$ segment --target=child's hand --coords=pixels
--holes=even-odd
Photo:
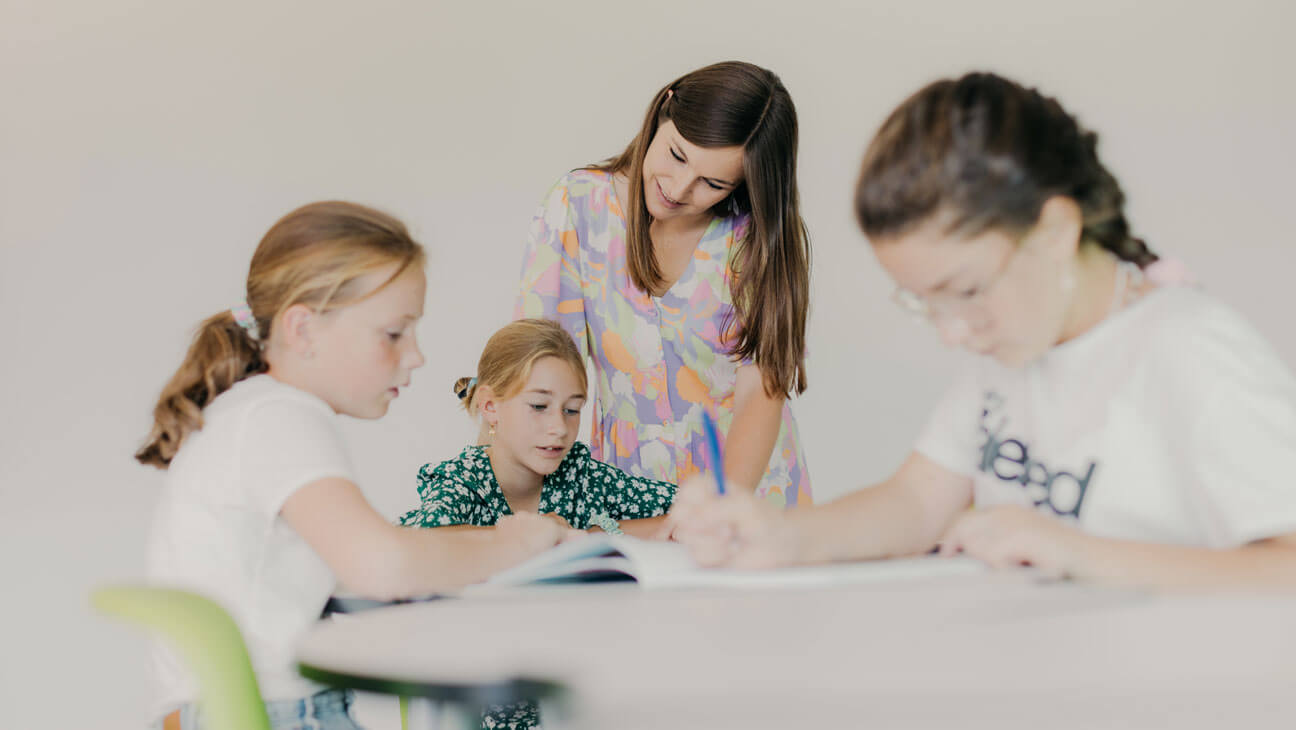
[[[591,533],[590,532],[574,529],[563,532],[560,542],[565,543],[573,541],[578,541],[590,537]]]
[[[539,517],[552,521],[560,530],[558,542],[563,543],[578,539],[581,539],[588,536],[587,532],[573,528],[567,520],[561,516],[555,513],[542,513]]]
[[[573,530],[569,522],[564,518],[556,513],[543,513],[538,516],[552,520],[561,528],[567,530]]]
[[[677,532],[680,525],[681,515],[691,515],[694,503],[705,501],[707,496],[716,494],[716,484],[711,478],[694,477],[678,485],[670,508],[657,532],[652,535],[652,539],[663,541],[678,541]],[[684,507],[680,505],[689,505]]]
[[[1019,505],[1003,505],[967,511],[949,528],[940,542],[940,555],[951,556],[960,552],[983,561],[995,569],[1028,565],[1051,577],[1067,577],[1075,572],[1079,552],[1086,536],[1078,530],[1036,510]]]
[[[526,512],[502,516],[496,523],[495,528],[506,539],[510,539],[520,542],[527,552],[538,552],[564,541],[572,530],[562,518],[552,514],[542,515]]]
[[[718,496],[713,479],[700,476],[680,486],[672,508],[659,536],[677,541],[685,545],[694,559],[703,566],[756,569],[776,567],[791,562],[794,546],[791,531],[781,511],[756,498],[745,490],[735,489],[725,496]]]

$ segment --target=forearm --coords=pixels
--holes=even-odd
[[[285,502],[279,514],[325,562],[342,585],[363,596],[380,599],[391,599],[455,590],[482,579],[555,543],[559,536],[552,530],[535,530],[511,521],[510,528],[457,526],[431,529],[393,526],[372,508],[352,481],[338,478],[325,478],[296,490]],[[510,516],[502,519],[516,520],[521,518]]]
[[[666,516],[662,515],[657,517],[633,519],[620,521],[619,525],[625,534],[645,539],[652,539],[660,530],[666,520]]]
[[[1102,538],[1077,533],[1073,562],[1065,572],[1073,578],[1108,584],[1163,589],[1254,588],[1296,590],[1296,549],[1289,539],[1280,538],[1233,549],[1215,549],[1155,544]]]
[[[761,392],[745,393],[743,398],[736,398],[734,414],[725,439],[724,468],[727,484],[753,492],[765,476],[781,427],[784,402],[782,398],[770,398]],[[757,384],[748,388],[760,386],[758,379]],[[758,371],[754,377],[759,378]]]
[[[884,482],[824,504],[798,508],[785,514],[796,537],[798,562],[814,563],[894,557],[926,553],[934,547],[953,517],[949,510],[930,505],[920,491],[895,482]]]
[[[373,598],[388,599],[454,591],[482,580],[529,557],[536,552],[536,546],[530,546],[516,535],[502,533],[495,528],[460,525],[427,529],[423,528],[393,527],[386,537],[386,547],[377,550],[378,559],[370,563],[374,570],[365,571],[350,589]]]

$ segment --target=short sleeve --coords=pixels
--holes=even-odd
[[[601,510],[595,507],[595,512],[602,511],[617,521],[661,516],[670,509],[676,490],[676,485],[670,483],[631,475],[613,466],[589,457],[584,472],[591,486],[597,488],[602,497]]]
[[[257,511],[272,518],[277,515],[287,499],[301,487],[325,478],[340,478],[355,482],[354,473],[333,414],[323,404],[296,398],[285,397],[272,399],[249,410],[243,430],[238,471],[241,485]]]
[[[979,377],[974,373],[968,373],[955,382],[945,393],[930,416],[914,445],[914,450],[947,470],[964,476],[973,477],[977,471],[980,409],[984,407],[985,389]]]
[[[552,188],[533,218],[523,255],[518,296],[514,313],[515,318],[545,318],[557,321],[570,333],[584,357],[589,355],[588,332],[585,315],[580,239],[574,221],[568,178],[563,178]]]
[[[421,504],[401,517],[398,523],[404,526],[423,527],[434,527],[454,525],[489,525],[495,523],[494,519],[486,519],[484,506],[471,485],[469,475],[461,463],[453,459],[434,467],[430,464],[425,465],[419,470],[417,490],[421,498]]]
[[[1232,547],[1265,538],[1296,532],[1296,379],[1267,342],[1247,322],[1230,311],[1221,307],[1198,314],[1191,326],[1163,334],[1157,358],[1161,364],[1149,382],[1160,383],[1164,389],[1166,428],[1173,438],[1172,448],[1185,460],[1196,508],[1206,527],[1211,547]]]

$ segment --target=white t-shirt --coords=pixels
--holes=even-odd
[[[1296,379],[1266,341],[1238,314],[1196,288],[1173,286],[1156,289],[1077,338],[1056,347],[1025,368],[1009,369],[987,359],[945,395],[914,448],[945,468],[973,479],[975,505],[1024,504],[1078,523],[1085,532],[1104,537],[1222,548],[1296,531]]]
[[[278,516],[283,503],[298,488],[328,476],[355,480],[332,410],[322,399],[261,374],[236,384],[203,409],[204,427],[189,436],[169,467],[161,501],[155,513],[148,551],[148,572],[151,583],[191,589],[219,602],[232,616],[242,631],[263,696],[268,700],[306,697],[323,688],[298,676],[292,658],[293,644],[319,616],[336,580],[323,560]],[[159,686],[156,709],[160,715],[197,698],[196,685],[180,661],[161,641],[153,649]]]

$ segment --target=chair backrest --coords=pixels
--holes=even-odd
[[[159,633],[173,646],[197,680],[202,708],[204,727],[210,730],[271,730],[268,717],[241,633],[227,612],[212,600],[188,591],[139,585],[119,585],[96,589],[91,596],[91,602],[100,612],[135,622]]]

